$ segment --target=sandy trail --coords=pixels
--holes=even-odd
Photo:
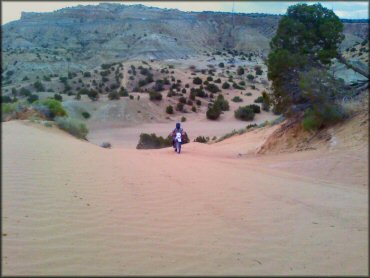
[[[132,149],[104,149],[90,143],[78,140],[56,129],[14,121],[3,123],[3,213],[3,275],[121,275],[140,274],[163,275],[210,275],[295,274],[320,275],[368,274],[368,188],[362,184],[368,180],[365,172],[358,177],[338,180],[343,165],[330,162],[319,165],[323,172],[329,167],[338,175],[334,178],[323,175],[316,177],[314,171],[288,171],[288,164],[294,165],[299,157],[277,156],[252,157],[247,155],[271,130],[250,133],[211,146],[193,143],[184,146],[182,155],[177,155],[170,149],[140,151]],[[349,162],[343,176],[364,171],[366,165]],[[301,158],[303,167],[312,166],[310,155],[304,154]],[[275,167],[284,160],[284,166]],[[325,160],[326,154],[321,152],[321,157]]]

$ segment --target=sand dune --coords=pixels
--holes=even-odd
[[[181,155],[175,154],[172,149],[151,150],[119,149],[104,149],[85,141],[78,140],[60,130],[18,121],[2,123],[3,133],[3,213],[3,275],[129,275],[133,274],[162,275],[266,275],[270,274],[287,275],[320,275],[368,274],[368,218],[367,157],[350,155],[350,148],[340,154],[333,151],[307,152],[290,154],[257,156],[251,153],[274,128],[255,131],[212,145],[193,143],[185,145]],[[337,163],[336,158],[348,158],[348,164]]]

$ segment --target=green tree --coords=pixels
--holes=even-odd
[[[299,85],[300,79],[300,73],[308,71],[312,68],[325,68],[325,65],[329,64],[331,59],[338,55],[338,47],[344,38],[342,33],[343,29],[343,25],[338,17],[330,10],[321,6],[321,4],[308,5],[306,4],[298,4],[289,7],[286,14],[280,20],[276,34],[273,38],[270,43],[271,50],[267,60],[268,68],[268,79],[272,81],[273,93],[271,96],[271,100],[277,112],[285,112],[290,109],[293,105],[299,105],[303,103],[307,103],[307,99],[302,96],[302,90]],[[305,104],[302,109],[308,108]]]

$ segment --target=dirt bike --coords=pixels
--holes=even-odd
[[[179,155],[181,151],[182,139],[182,134],[179,132],[176,133],[175,142],[175,150]]]

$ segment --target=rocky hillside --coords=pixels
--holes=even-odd
[[[132,60],[144,60],[183,59],[200,54],[206,54],[210,55],[215,51],[225,49],[234,49],[264,56],[268,53],[270,40],[274,34],[280,17],[275,15],[257,14],[239,14],[208,12],[181,12],[180,10],[152,8],[141,5],[128,6],[119,4],[109,4],[105,3],[94,6],[81,6],[66,8],[51,13],[23,13],[20,20],[11,22],[2,26],[3,36],[2,44],[3,50],[3,61],[2,74],[13,82],[21,81],[26,76],[32,79],[38,75],[59,74],[68,71],[82,71],[91,70],[104,63]],[[352,47],[356,42],[360,43],[368,38],[368,22],[344,22],[346,39],[343,44],[344,48]]]

